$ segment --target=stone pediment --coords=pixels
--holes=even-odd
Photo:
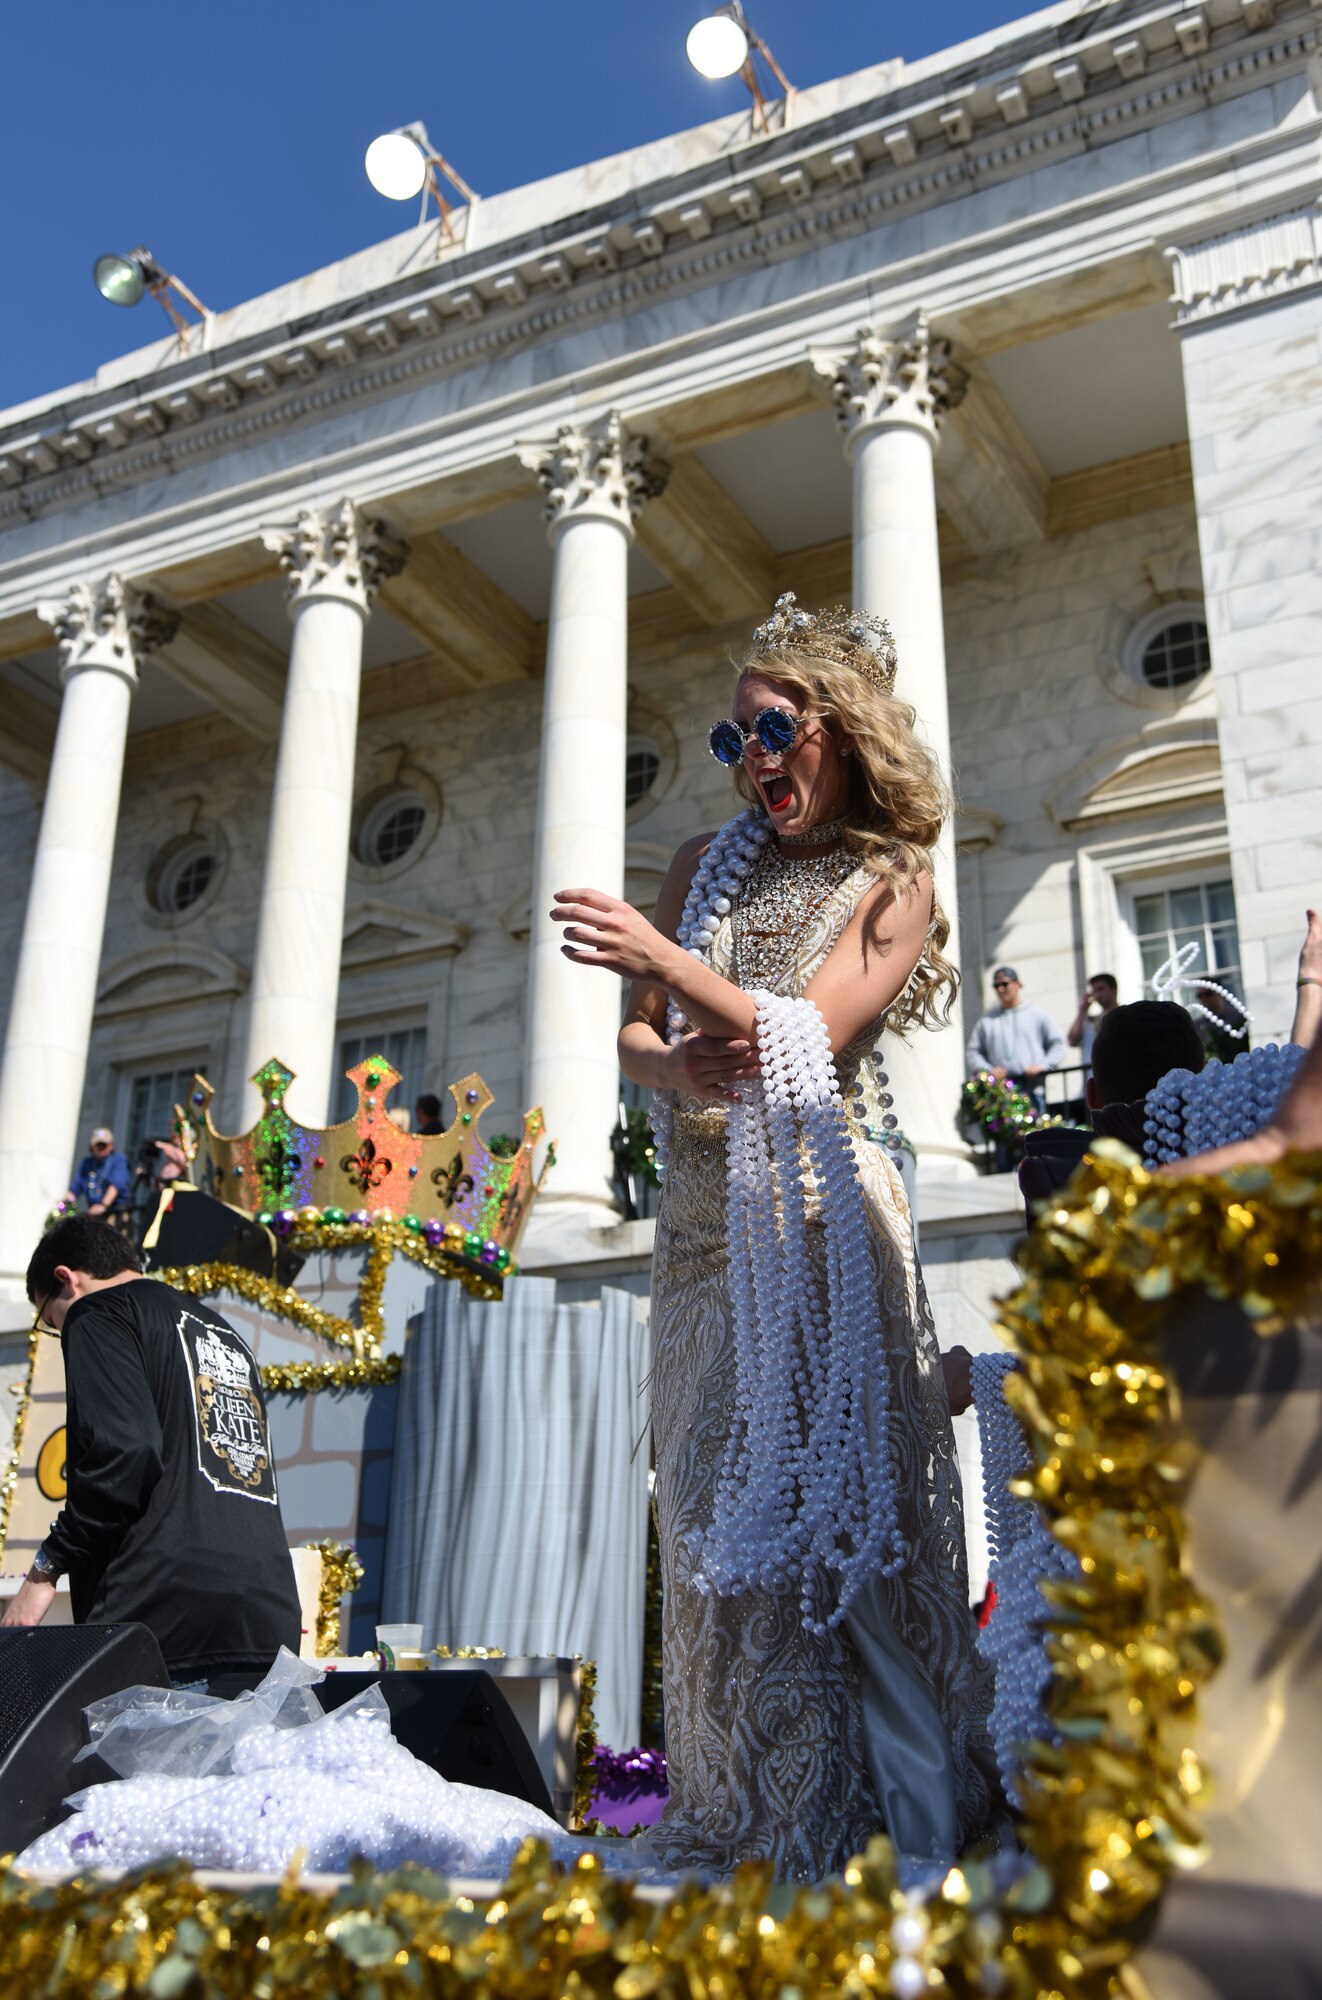
[[[470,928],[453,920],[372,900],[356,906],[346,917],[341,956],[342,970],[354,970],[382,964],[455,954],[462,950],[472,935]]]
[[[1075,829],[1092,823],[1199,802],[1220,802],[1224,793],[1216,723],[1212,719],[1188,720],[1152,725],[1139,736],[1111,743],[1082,762],[1046,800],[1048,810],[1062,828]]]
[[[102,967],[97,990],[96,1017],[100,1019],[186,1004],[194,1001],[237,997],[247,989],[250,972],[222,950],[203,945],[166,942],[109,962]]]

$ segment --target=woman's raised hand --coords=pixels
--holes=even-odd
[[[726,1039],[691,1033],[666,1050],[666,1061],[672,1072],[671,1087],[687,1095],[718,1103],[740,1102],[739,1082],[758,1073],[758,1058],[750,1043],[743,1039]]]
[[[664,959],[673,957],[678,948],[627,902],[591,888],[556,891],[551,919],[566,926],[563,954],[577,963],[596,966],[630,979],[645,980],[661,979]]]

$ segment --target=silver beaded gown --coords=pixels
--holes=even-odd
[[[724,1873],[748,1858],[770,1860],[784,1880],[814,1880],[839,1869],[880,1830],[907,1856],[950,1861],[985,1829],[994,1800],[994,1767],[985,1730],[992,1692],[969,1608],[961,1497],[948,1405],[901,1176],[886,1148],[867,1136],[883,1116],[878,1021],[836,1060],[869,1218],[890,1364],[902,1530],[913,1554],[900,1576],[865,1587],[842,1626],[821,1639],[803,1629],[795,1592],[720,1598],[695,1589],[687,1536],[709,1525],[733,1402],[736,1356],[727,1271],[725,1109],[680,1096],[657,1225],[652,1284],[652,1400],[658,1529],[664,1591],[663,1674],[669,1804],[645,1844],[662,1868]],[[801,994],[876,879],[841,851],[795,859],[771,845],[713,940],[711,966],[744,989]]]

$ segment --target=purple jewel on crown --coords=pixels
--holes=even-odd
[[[816,615],[799,606],[794,592],[786,592],[777,598],[770,617],[753,632],[753,652],[770,656],[799,649],[857,670],[884,692],[892,691],[897,667],[896,646],[888,623],[865,612],[834,607]]]

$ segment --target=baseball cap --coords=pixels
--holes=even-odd
[[[113,1144],[113,1132],[107,1127],[98,1127],[92,1131],[89,1143],[94,1144],[101,1142],[108,1144]]]
[[[1004,965],[996,967],[992,974],[993,981],[1003,979],[1018,981],[1020,977],[1016,970],[1009,966]]]

